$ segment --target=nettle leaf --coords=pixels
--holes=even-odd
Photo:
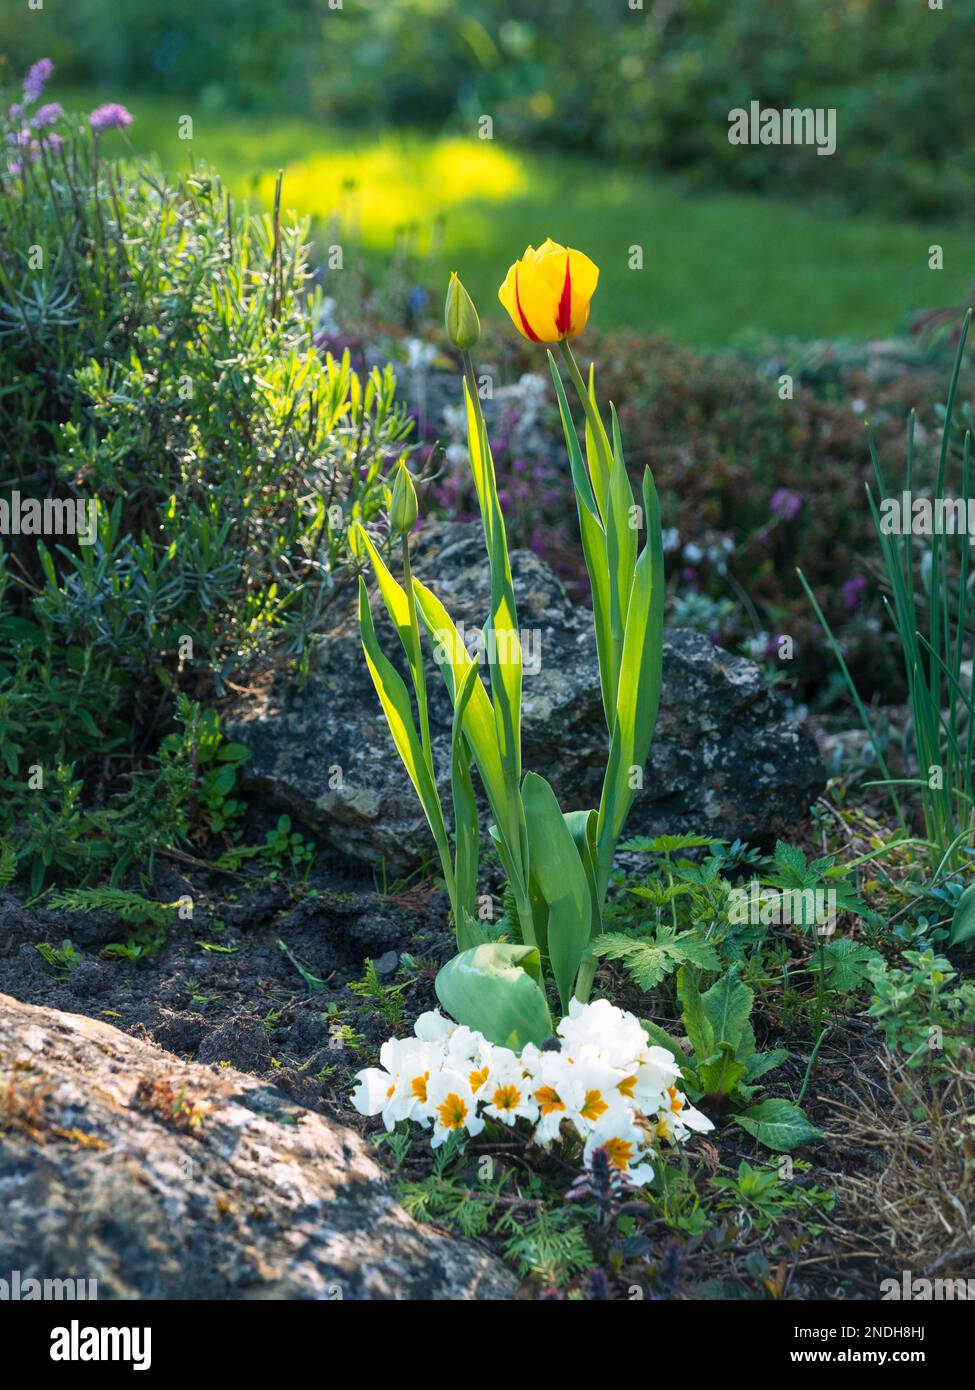
[[[765,1146],[778,1152],[787,1152],[803,1144],[822,1137],[820,1132],[808,1119],[800,1107],[785,1099],[767,1099],[734,1116],[734,1121]]]
[[[631,895],[650,902],[655,906],[661,907],[680,896],[693,893],[691,884],[678,882],[671,884],[660,882],[650,882],[627,890]]]
[[[823,952],[827,986],[837,991],[850,991],[869,979],[868,968],[872,962],[883,959],[879,953],[863,944],[847,938],[830,939]]]
[[[803,852],[800,848],[779,840],[775,845],[774,856],[775,862],[783,873],[795,882],[797,886],[804,885],[806,878],[807,861]]]
[[[686,835],[663,835],[651,838],[641,836],[633,837],[620,843],[619,850],[640,853],[668,854],[690,848],[705,847],[724,844],[722,840],[699,835],[688,834]]]
[[[713,947],[692,931],[676,934],[672,929],[661,928],[654,940],[635,938],[622,933],[606,933],[597,938],[593,946],[594,955],[622,961],[630,978],[644,990],[651,990],[667,975],[686,963],[708,970],[720,970],[720,961]]]

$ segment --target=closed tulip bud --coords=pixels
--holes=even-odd
[[[407,535],[416,522],[418,514],[418,500],[412,478],[404,463],[399,463],[392,490],[389,511],[389,524],[391,532],[395,535]]]
[[[445,323],[447,334],[453,345],[462,350],[467,351],[477,343],[480,335],[480,326],[479,319],[474,303],[455,272],[451,274],[445,302]]]

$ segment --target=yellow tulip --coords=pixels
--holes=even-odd
[[[519,332],[531,341],[551,343],[578,336],[588,321],[590,300],[596,289],[599,272],[598,267],[582,252],[562,246],[548,238],[537,250],[529,245],[521,259],[511,266],[504,283],[499,290],[499,298]]]

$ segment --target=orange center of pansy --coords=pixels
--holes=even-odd
[[[580,1110],[580,1115],[588,1121],[595,1122],[608,1108],[608,1104],[603,1100],[601,1092],[597,1089],[587,1091],[584,1103]]]
[[[514,1110],[519,1104],[521,1100],[521,1093],[514,1084],[507,1084],[496,1088],[493,1097],[493,1104],[499,1110]]]
[[[414,1097],[423,1103],[427,1101],[427,1083],[429,1076],[429,1071],[414,1078],[411,1083],[411,1092]]]
[[[626,1078],[618,1084],[617,1088],[620,1094],[625,1098],[632,1099],[634,1096],[637,1078],[635,1075]]]
[[[472,1091],[476,1093],[479,1088],[485,1083],[488,1078],[489,1072],[489,1066],[486,1065],[479,1070],[473,1071],[469,1073],[469,1081]]]
[[[619,1138],[609,1138],[604,1145],[611,1165],[622,1171],[627,1170],[633,1157],[634,1149],[632,1142],[623,1140]]]
[[[546,1085],[539,1088],[535,1093],[535,1098],[539,1105],[541,1113],[544,1117],[556,1111],[564,1111],[566,1106],[554,1088]]]
[[[683,1100],[677,1091],[675,1087],[668,1087],[668,1094],[670,1097],[670,1108],[673,1113],[679,1114],[683,1107]]]
[[[442,1104],[437,1108],[441,1124],[444,1129],[455,1130],[463,1127],[467,1116],[467,1106],[463,1099],[455,1093],[449,1093]]]

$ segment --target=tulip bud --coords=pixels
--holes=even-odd
[[[396,476],[392,490],[389,509],[389,524],[392,535],[407,535],[417,520],[418,512],[418,503],[416,491],[410,473],[401,461],[397,468]]]
[[[462,350],[467,351],[477,343],[480,335],[480,323],[474,303],[455,272],[452,272],[448,287],[445,305],[445,323],[447,334],[453,345]]]

